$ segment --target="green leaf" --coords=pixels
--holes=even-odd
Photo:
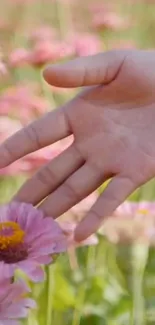
[[[70,307],[74,307],[75,301],[75,291],[73,287],[65,277],[61,271],[60,272],[60,269],[55,271],[54,280],[54,284],[53,301],[53,307],[60,310],[65,310],[65,309]]]

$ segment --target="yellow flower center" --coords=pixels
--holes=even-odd
[[[140,209],[139,208],[138,213],[144,215],[148,215],[149,212],[148,209]]]
[[[0,250],[5,250],[18,245],[22,243],[23,243],[24,235],[25,234],[23,230],[20,227],[18,223],[10,221],[6,222],[4,222],[0,223]]]

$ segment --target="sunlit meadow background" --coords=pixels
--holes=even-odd
[[[115,48],[155,48],[155,1],[139,0],[110,0],[0,0],[0,138],[1,142],[7,137],[34,119],[64,103],[75,94],[75,90],[59,89],[47,86],[42,79],[42,69],[45,64],[65,60],[77,56],[87,55]],[[62,256],[46,270],[47,278],[45,283],[33,286],[33,295],[36,299],[38,304],[38,310],[31,314],[25,325],[125,325],[134,325],[155,324],[155,253],[154,248],[149,248],[147,237],[145,245],[140,245],[138,239],[142,234],[142,229],[136,225],[136,239],[131,237],[131,244],[129,245],[120,238],[120,234],[115,233],[114,229],[107,225],[105,235],[98,234],[99,244],[92,246],[79,248],[75,251]],[[0,171],[0,202],[7,202],[26,178],[31,176],[42,164],[47,162],[65,148],[69,144],[67,140],[28,156],[5,169]],[[94,195],[67,214],[64,218],[70,218],[70,222],[75,222],[85,214],[103,188],[100,188]],[[155,186],[152,182],[135,192],[131,199],[137,201],[144,200],[153,200],[155,196]],[[124,224],[124,231],[128,232],[128,225]],[[134,230],[134,225],[130,228]]]

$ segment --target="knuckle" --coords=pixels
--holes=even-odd
[[[81,78],[81,87],[85,86],[90,78],[91,77],[90,72],[87,66],[87,64],[84,69],[83,74]]]
[[[36,128],[31,124],[31,125],[24,129],[25,135],[27,139],[28,137],[29,141],[33,142],[35,147],[39,148],[41,147],[41,143],[39,135]]]
[[[72,185],[70,181],[66,181],[64,184],[64,188],[65,194],[69,199],[71,201],[74,203],[79,202],[81,199],[81,195],[76,191],[74,186]]]
[[[3,145],[3,154],[7,159],[7,160],[11,161],[14,160],[15,156],[15,151],[8,142],[5,142]]]
[[[99,223],[103,221],[103,214],[99,213],[96,209],[91,209],[91,215],[92,213],[95,217],[99,222]]]
[[[135,179],[132,174],[130,175],[124,175],[126,176],[122,175],[120,176],[120,180],[123,182],[125,187],[128,188],[126,187],[133,189],[131,188],[135,187]],[[123,190],[123,185],[122,188]]]
[[[142,185],[144,181],[145,175],[144,177],[144,172],[143,168],[141,171],[141,168],[137,168],[139,169],[133,170],[133,172],[129,175],[131,176],[127,179],[129,179],[131,184],[135,184],[136,187]]]
[[[38,171],[36,176],[39,181],[46,186],[48,185],[49,186],[50,184],[51,189],[56,183],[57,185],[58,178],[55,174],[50,167],[51,166],[47,166],[43,168]]]
[[[102,176],[103,178],[106,173],[106,168],[104,165],[104,169],[102,165],[100,165],[100,162],[96,162],[96,160],[95,159],[91,159],[90,161],[89,159],[89,166],[94,175],[100,179]]]
[[[118,195],[118,192],[111,191],[111,193],[108,193],[108,191],[105,191],[104,196],[104,201],[106,201],[106,206],[108,203],[109,207],[111,205],[117,205],[119,203],[120,199],[120,192]]]

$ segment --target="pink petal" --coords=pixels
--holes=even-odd
[[[32,227],[27,233],[25,240],[27,243],[35,240],[40,238],[40,235],[45,235],[46,237],[48,233],[50,236],[54,234],[54,236],[58,235],[62,233],[61,229],[57,223],[50,217],[47,217],[45,218],[36,224],[35,223],[35,227]]]
[[[20,325],[20,322],[19,322],[15,320],[12,320],[8,319],[10,320],[3,319],[1,320],[0,321],[0,325]]]
[[[34,300],[26,298],[27,299],[21,299],[17,304],[16,302],[11,304],[6,310],[6,314],[4,313],[3,312],[3,317],[10,318],[24,318],[26,317],[28,312],[28,308],[36,308],[36,304]]]
[[[43,281],[45,276],[44,272],[41,267],[42,266],[37,265],[35,261],[35,264],[31,259],[31,262],[27,261],[19,263],[19,267],[25,272],[32,281],[37,282],[41,282]]]
[[[32,271],[30,271],[28,275],[31,280],[36,283],[39,282],[41,282],[45,280],[45,274],[43,270],[40,266],[38,266]]]
[[[3,262],[0,262],[0,282],[4,280],[2,279],[7,279],[12,277],[14,272],[15,266],[14,264],[7,264]]]
[[[45,255],[59,253],[66,251],[67,243],[66,244],[66,239],[63,238],[62,240],[60,237],[60,240],[54,243],[52,239],[48,239],[43,242],[41,246],[38,244],[37,246],[33,247],[32,248],[29,252],[29,255],[31,258],[34,257]]]
[[[30,260],[25,260],[18,263],[18,268],[25,272],[26,273],[34,270],[35,269],[37,264],[36,263],[33,259],[28,259]]]
[[[41,256],[37,257],[36,259],[33,259],[38,263],[36,264],[46,265],[51,264],[52,261],[52,257],[50,256]]]
[[[6,307],[6,311],[3,314],[3,318],[10,318],[14,319],[19,318],[26,318],[27,314],[27,310],[24,306],[19,303],[18,305],[16,304],[11,304],[7,309]]]

